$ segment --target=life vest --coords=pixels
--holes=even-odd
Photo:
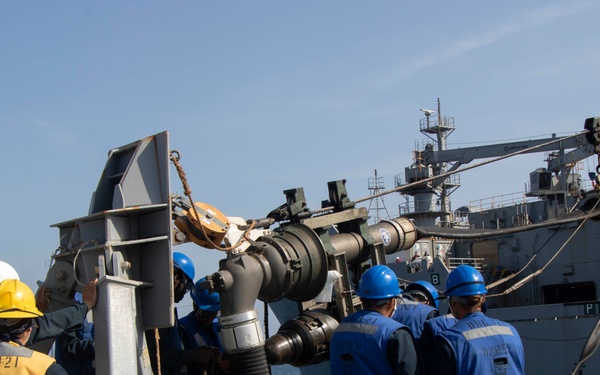
[[[20,344],[10,341],[12,342],[0,342],[0,367],[2,375],[26,375],[45,374],[48,368],[55,363],[55,360],[47,355],[27,348],[19,345]]]
[[[430,327],[434,337],[444,331],[453,326],[458,320],[451,313],[441,316],[440,316],[427,320],[424,325],[428,325]]]
[[[330,347],[330,360],[331,374],[392,374],[392,369],[386,357],[387,344],[391,333],[406,326],[377,312],[370,310],[361,310],[343,319],[334,332]]]
[[[415,339],[420,337],[425,322],[432,311],[437,311],[434,307],[418,302],[402,298],[399,298],[397,302],[397,307],[391,318],[409,327]]]
[[[513,326],[505,322],[487,317],[482,312],[475,312],[468,315],[460,320],[456,324],[440,334],[441,338],[445,339],[451,346],[455,355],[457,366],[457,374],[524,374],[524,349],[519,334]]]

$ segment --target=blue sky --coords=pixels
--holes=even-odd
[[[110,149],[168,129],[172,148],[179,151],[195,199],[211,204],[230,216],[259,219],[284,201],[283,189],[304,187],[310,208],[317,209],[327,196],[326,182],[345,178],[351,199],[368,196],[367,182],[376,168],[390,190],[395,176],[411,163],[415,140],[425,139],[419,132],[420,108],[436,108],[436,99],[441,98],[443,115],[454,116],[457,128],[449,140],[449,147],[467,147],[481,142],[571,134],[582,130],[585,117],[600,116],[598,89],[600,78],[600,32],[596,26],[600,3],[589,1],[460,1],[301,1],[180,1],[32,2],[4,2],[0,7],[0,122],[3,133],[0,143],[4,156],[0,161],[3,247],[1,259],[12,264],[30,286],[45,278],[48,261],[58,242],[58,231],[49,225],[85,215]],[[463,187],[453,195],[454,208],[473,199],[521,191],[531,170],[544,166],[543,155],[519,157],[461,175]],[[198,276],[214,272],[220,253],[186,245],[181,249],[196,260]],[[395,215],[400,197],[393,195],[385,197],[387,209]],[[173,179],[172,191],[181,193],[181,183]]]

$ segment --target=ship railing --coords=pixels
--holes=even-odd
[[[408,202],[404,203],[402,203],[398,204],[399,214],[399,216],[407,215],[407,214],[411,213],[410,203]]]
[[[444,180],[445,185],[449,188],[457,187],[461,185],[461,181],[460,174],[453,174],[453,175],[446,177]],[[413,182],[409,180],[405,173],[401,173],[394,176],[394,183],[396,188],[400,187]],[[433,177],[433,175],[424,172],[422,176],[421,175],[422,179]],[[427,167],[422,167],[425,168]]]
[[[455,128],[455,121],[454,117],[443,116],[439,122],[438,117],[434,116],[432,117],[427,117],[420,120],[420,131],[425,133],[436,132],[440,129],[447,131],[453,131]]]
[[[518,204],[525,204],[533,201],[537,201],[537,198],[527,197],[524,192],[514,192],[516,193],[505,194],[481,199],[472,201],[469,202],[469,212],[479,212],[502,207],[511,206]]]
[[[448,264],[450,271],[461,265],[468,265],[473,267],[481,271],[483,269],[487,267],[486,260],[485,258],[448,258]]]

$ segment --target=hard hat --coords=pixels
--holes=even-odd
[[[20,280],[20,278],[16,270],[9,264],[3,261],[0,261],[0,282],[6,279],[15,279]]]
[[[206,277],[203,277],[196,282],[193,288],[190,293],[192,299],[199,309],[207,311],[216,312],[220,310],[220,297],[218,292],[209,292],[209,290],[201,288],[201,283],[207,281]]]
[[[408,293],[413,294],[419,294],[423,296],[428,300],[430,305],[438,308],[439,303],[438,298],[439,298],[439,294],[436,288],[430,283],[426,281],[420,280],[414,282],[410,284],[405,288]]]
[[[376,266],[369,268],[362,276],[359,282],[357,293],[360,298],[369,299],[386,299],[398,296],[401,292],[396,276],[392,270],[388,267],[383,265],[376,265]]]
[[[174,266],[182,271],[192,284],[195,276],[195,269],[192,260],[186,255],[182,253],[178,252],[174,252],[173,255]]]
[[[445,296],[461,296],[482,295],[487,293],[483,277],[479,271],[472,267],[467,265],[461,265],[451,271],[447,278]]]
[[[40,317],[44,314],[37,309],[35,297],[33,292],[27,285],[19,280],[13,279],[6,279],[0,283],[0,319],[19,319]]]

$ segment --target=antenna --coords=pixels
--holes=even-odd
[[[372,210],[375,214],[372,217],[374,224],[379,223],[381,220],[390,218],[389,212],[388,212],[382,195],[379,197],[369,199],[369,204],[368,211],[370,215]],[[378,177],[377,170],[376,168],[374,171],[374,178],[369,178],[368,183],[368,187],[370,191],[370,195],[376,195],[381,191],[385,191],[384,184],[384,177]],[[385,211],[385,217],[381,217],[381,211]],[[372,209],[373,202],[376,206]]]
[[[419,110],[425,113],[424,114],[428,117],[432,115],[432,114],[436,112],[435,111],[427,109],[423,109],[423,108]]]

